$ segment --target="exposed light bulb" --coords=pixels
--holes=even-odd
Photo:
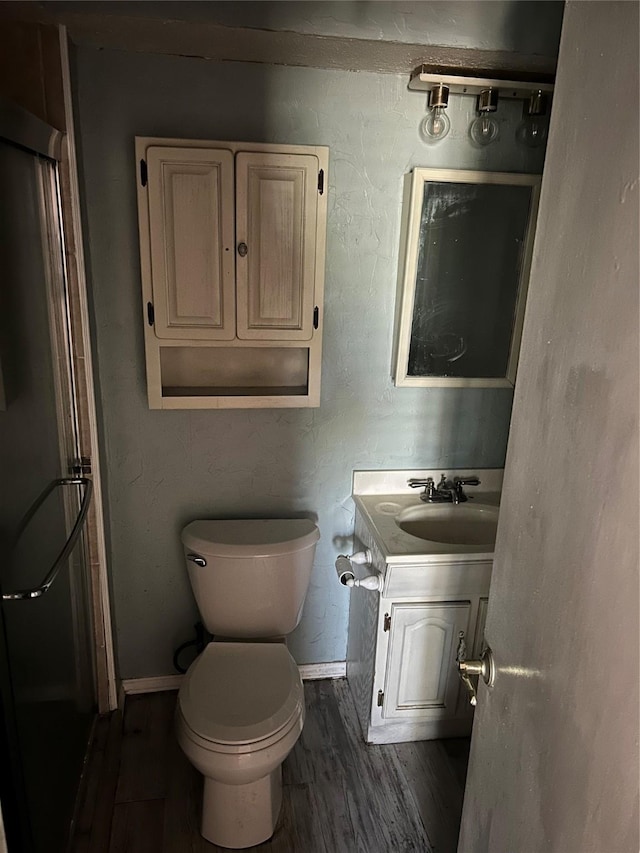
[[[482,146],[490,145],[499,135],[499,127],[497,122],[492,116],[487,113],[486,112],[474,119],[470,127],[470,136],[475,143]]]
[[[445,137],[449,133],[450,127],[450,121],[446,113],[449,95],[449,87],[444,84],[438,84],[430,90],[428,102],[429,113],[425,117],[420,124],[420,133],[424,141],[431,143],[437,142]]]
[[[450,120],[445,111],[445,107],[434,107],[426,117],[422,121],[420,127],[420,132],[424,140],[428,142],[436,142],[442,139],[449,133],[450,127]]]
[[[469,130],[471,138],[475,143],[481,146],[485,146],[491,143],[498,137],[499,131],[499,127],[497,122],[491,115],[497,110],[499,98],[499,93],[497,89],[493,88],[482,89],[478,97],[477,108],[478,115],[471,124]]]
[[[541,90],[531,95],[528,103],[525,108],[525,117],[516,130],[516,140],[520,143],[531,148],[537,148],[543,146],[547,137],[547,121],[546,117],[548,100],[546,95]]]
[[[544,145],[547,137],[547,127],[544,117],[532,115],[524,119],[519,125],[516,131],[516,137],[517,141],[526,146],[532,148],[538,148]]]

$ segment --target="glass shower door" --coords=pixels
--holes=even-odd
[[[91,726],[95,713],[88,581],[82,528],[92,488],[88,478],[70,476],[69,467],[78,456],[67,294],[61,236],[56,162],[3,139],[0,143],[0,586],[2,594],[0,645],[0,759],[2,763],[0,794],[9,849],[51,853],[64,850]]]

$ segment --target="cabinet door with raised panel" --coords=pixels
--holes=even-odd
[[[242,339],[285,340],[310,340],[313,334],[314,320],[314,288],[316,257],[316,229],[319,161],[314,155],[240,152],[236,156],[237,326],[238,337]]]
[[[234,226],[233,152],[225,150],[191,148],[149,147],[147,153],[151,270],[155,335],[162,339],[188,339],[229,340],[235,337]]]
[[[450,602],[397,604],[392,606],[391,623],[383,708],[383,718],[420,717],[426,719],[442,719],[455,716],[459,689],[459,682],[455,661],[458,635],[461,630],[467,633],[471,604],[467,601]]]

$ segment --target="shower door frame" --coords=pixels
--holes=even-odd
[[[90,327],[77,161],[76,155],[72,88],[67,28],[58,24],[59,69],[61,81],[64,117],[66,132],[62,137],[59,163],[61,188],[61,213],[65,239],[65,251],[71,306],[71,332],[74,361],[79,365],[76,387],[79,393],[77,407],[80,424],[80,445],[83,454],[89,456],[94,490],[91,509],[87,521],[92,593],[98,710],[102,714],[118,709],[123,697],[116,669],[109,587],[106,536],[102,495],[101,462],[92,361],[92,345]]]

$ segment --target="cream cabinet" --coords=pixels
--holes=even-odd
[[[328,152],[327,148],[137,138],[139,228],[149,406],[153,408],[294,407],[319,406]]]
[[[393,602],[388,615],[390,632],[382,712],[385,719],[401,719],[416,718],[433,719],[454,718],[457,712],[459,685],[455,665],[456,652],[459,634],[468,632],[471,605],[469,601],[437,602]]]
[[[385,575],[382,594],[359,588],[351,589],[350,601],[347,675],[365,740],[374,744],[470,735],[472,723],[472,708],[457,673],[456,657],[460,634],[465,636],[468,657],[479,655],[482,648],[492,562],[485,559],[459,561],[391,560],[385,561],[358,510],[356,516],[356,540],[373,554],[373,569]]]
[[[235,239],[234,212],[234,155],[228,150],[154,146],[148,147],[145,153],[146,175],[140,182],[142,200],[148,200],[148,234],[141,234],[141,247],[144,252],[148,238],[150,253],[151,292],[147,315],[152,311],[154,336],[161,340],[233,340],[236,334],[235,273],[234,251]]]

